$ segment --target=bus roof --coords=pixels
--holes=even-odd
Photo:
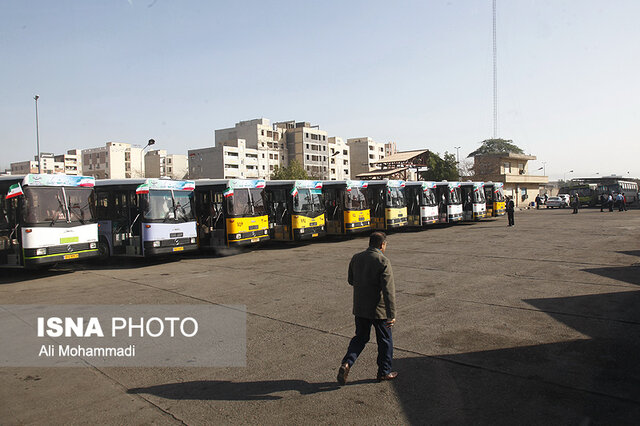
[[[405,185],[405,181],[401,180],[389,180],[383,179],[385,180],[372,180],[368,181],[368,186],[375,185],[384,185],[388,187],[404,187]]]
[[[423,188],[430,188],[432,189],[436,187],[436,182],[432,181],[407,181],[405,186],[420,186]]]
[[[343,186],[353,188],[353,187],[362,188],[366,188],[368,185],[368,181],[356,180],[334,180],[330,181],[323,181],[323,187],[332,186]]]
[[[300,189],[321,189],[323,185],[323,181],[305,180],[271,180],[266,182],[266,187],[273,186],[294,186]]]
[[[0,177],[0,183],[21,183],[22,186],[58,186],[81,187],[93,187],[95,184],[95,178],[87,176],[80,176],[61,174],[29,174],[25,175],[10,175]]]
[[[439,186],[458,187],[462,186],[461,185],[461,183],[457,181],[450,181],[452,182],[446,181],[442,181],[440,182],[436,182],[436,185]]]
[[[128,189],[137,188],[142,185],[146,185],[149,190],[194,190],[195,186],[195,182],[191,180],[176,180],[149,178],[145,179],[141,178],[134,178],[130,179],[104,179],[96,181],[96,187],[107,187]]]

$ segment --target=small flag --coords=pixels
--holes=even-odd
[[[8,192],[5,199],[9,199],[23,194],[23,192],[20,184],[16,182],[16,184],[10,186]]]
[[[186,181],[184,185],[181,189],[184,190],[191,191],[195,190],[195,182],[193,181]]]
[[[146,183],[139,185],[136,189],[136,194],[148,194],[149,192],[149,184],[147,183]]]
[[[95,185],[95,179],[91,177],[82,177],[79,182],[78,185],[81,187],[94,187]]]
[[[226,198],[232,196],[233,196],[234,192],[233,188],[226,188],[224,192],[223,191],[223,196]]]
[[[367,188],[368,186],[368,181],[367,183],[366,181],[362,183],[362,188]]]
[[[405,187],[405,182],[403,181],[401,181],[401,187]]]
[[[256,188],[262,189],[260,188],[265,188],[266,184],[267,183],[263,180],[258,180],[256,184]]]
[[[322,181],[319,181],[315,182],[315,189],[322,189],[323,185]]]
[[[298,195],[298,191],[297,187],[294,186],[290,192],[290,194],[293,198],[294,197]]]

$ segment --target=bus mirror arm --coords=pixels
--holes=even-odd
[[[133,235],[132,234],[133,227],[135,223],[138,219],[140,217],[140,213],[138,213],[134,220],[133,220],[131,225],[129,229],[129,236]]]
[[[19,225],[20,224],[16,224],[15,228],[14,226],[8,238],[11,245],[12,243],[13,245],[14,238],[13,240],[13,235],[16,234],[17,236],[17,229]]]

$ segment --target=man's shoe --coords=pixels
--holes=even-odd
[[[396,372],[391,372],[385,375],[379,375],[378,374],[377,379],[379,382],[387,380],[394,380],[398,375],[398,373]]]
[[[337,382],[338,380],[339,385],[344,386],[346,383],[350,368],[349,364],[344,364],[340,366],[337,377]]]

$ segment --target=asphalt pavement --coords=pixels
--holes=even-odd
[[[376,383],[376,343],[374,337],[351,370],[347,386],[337,386],[336,373],[354,329],[350,288],[345,279],[350,256],[367,247],[368,238],[328,239],[302,245],[274,244],[225,256],[191,255],[167,262],[134,260],[104,264],[82,264],[51,271],[0,271],[0,304],[238,304],[247,306],[247,367],[213,368],[124,368],[91,366],[74,368],[0,368],[0,424],[324,424],[638,424],[640,410],[640,210],[601,212],[597,209],[582,209],[576,216],[569,210],[516,211],[515,227],[507,227],[506,217],[390,235],[387,252],[395,274],[398,313],[394,334],[394,369],[400,373],[396,381]]]

